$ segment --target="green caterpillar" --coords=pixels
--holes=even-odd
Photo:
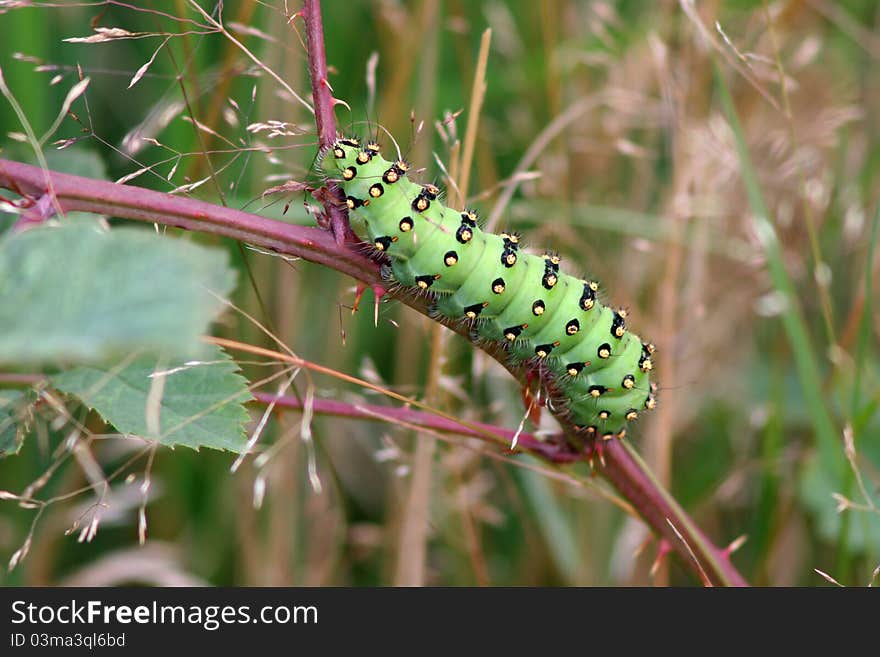
[[[473,323],[474,339],[503,342],[515,362],[534,359],[550,370],[567,411],[578,429],[588,437],[624,437],[626,423],[635,419],[642,410],[655,408],[654,384],[649,381],[654,348],[626,329],[626,311],[610,309],[598,300],[598,283],[560,272],[560,258],[554,254],[532,255],[520,250],[516,234],[493,234],[481,231],[474,211],[451,209],[438,200],[441,191],[432,184],[418,185],[407,178],[408,166],[404,160],[389,162],[381,156],[379,144],[350,138],[340,139],[323,154],[322,167],[326,175],[343,190],[352,217],[363,221],[363,229],[373,246],[391,259],[390,276],[401,285],[416,287],[433,297],[437,314]]]

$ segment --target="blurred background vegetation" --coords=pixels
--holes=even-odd
[[[746,536],[733,561],[752,584],[826,585],[816,568],[847,585],[866,585],[880,562],[880,388],[876,346],[878,330],[875,240],[880,168],[880,5],[873,0],[527,1],[339,0],[322,3],[332,88],[352,108],[338,107],[339,124],[365,136],[378,121],[429,179],[445,183],[440,167],[464,132],[481,33],[492,28],[485,98],[469,196],[486,217],[498,199],[498,182],[527,171],[499,226],[523,232],[529,246],[558,249],[573,273],[589,272],[602,281],[611,301],[629,307],[635,331],[657,343],[661,405],[629,434],[657,475],[718,545]],[[650,570],[658,549],[643,525],[597,495],[587,465],[560,472],[522,457],[510,462],[489,458],[479,443],[443,441],[390,424],[315,418],[313,451],[299,439],[297,413],[274,415],[259,445],[268,456],[230,472],[234,454],[160,449],[152,462],[146,545],[138,546],[138,486],[148,465],[141,460],[113,485],[107,513],[93,542],[80,544],[67,529],[95,500],[88,492],[49,505],[34,526],[30,555],[13,571],[0,570],[2,584],[203,583],[245,585],[372,585],[399,582],[426,563],[423,582],[447,585],[604,585],[696,582],[677,563]],[[144,12],[113,3],[21,8],[0,13],[0,65],[10,88],[39,135],[49,127],[80,70],[92,83],[54,137],[76,142],[45,152],[52,168],[115,180],[158,162],[129,183],[166,191],[207,178],[192,195],[294,222],[312,223],[301,196],[261,198],[262,191],[287,179],[317,181],[312,115],[227,37],[168,16],[205,23],[187,0],[130,3]],[[431,322],[395,303],[382,305],[374,328],[371,295],[352,316],[353,281],[309,263],[285,261],[204,236],[188,237],[227,248],[241,272],[234,303],[267,323],[299,356],[422,397],[432,363],[442,364],[434,405],[461,417],[516,428],[523,413],[518,389],[500,368],[453,335],[431,357]],[[303,24],[283,12],[297,2],[224,1],[222,18],[229,32],[300,95],[308,96]],[[64,435],[49,418],[37,423],[18,456],[0,460],[0,489],[19,492],[46,472]],[[798,291],[791,300],[774,280],[742,174],[755,174],[783,248],[780,258]],[[27,537],[36,512],[0,501],[0,558],[8,559]],[[8,102],[0,103],[2,157],[34,161]],[[62,495],[88,482],[75,460],[51,471],[41,495]],[[217,332],[254,344],[277,347],[246,318],[230,312]],[[375,395],[327,377],[314,377],[316,396],[383,403]],[[92,34],[95,25],[163,35],[90,44],[63,41]],[[131,453],[121,441],[95,441],[94,456],[109,473]],[[739,144],[720,103],[724,87],[730,91],[744,131]],[[781,319],[799,307],[809,340],[793,342]],[[823,434],[809,390],[817,391],[833,425],[833,435]],[[736,152],[745,142],[755,168],[745,172]],[[251,125],[286,121],[276,137]],[[162,45],[144,76],[129,90],[129,81]],[[98,417],[83,418],[97,434],[107,430]],[[242,364],[253,381],[267,368]],[[845,459],[844,436],[852,438],[851,462]],[[311,461],[321,485],[309,480]]]

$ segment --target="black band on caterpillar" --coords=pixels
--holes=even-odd
[[[502,342],[515,363],[537,358],[554,378],[559,397],[554,399],[555,409],[561,404],[584,435],[595,439],[625,436],[625,423],[636,419],[641,409],[651,410],[657,405],[651,376],[654,347],[627,330],[627,310],[611,310],[598,300],[598,282],[576,278],[562,271],[558,254],[533,255],[521,250],[519,236],[512,232],[495,235],[480,230],[476,213],[469,209],[455,211],[443,205],[440,189],[431,183],[419,185],[408,178],[408,164],[404,161],[389,162],[383,158],[378,143],[341,138],[323,157],[324,172],[342,188],[358,234],[391,259],[390,276],[402,286],[412,286],[435,298],[437,315],[473,322],[473,340]]]

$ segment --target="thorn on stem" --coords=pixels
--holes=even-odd
[[[748,534],[742,534],[731,542],[727,547],[722,550],[723,555],[728,558],[741,547],[745,544],[748,539]]]
[[[374,285],[372,287],[374,294],[374,327],[377,328],[378,327],[379,305],[382,298],[386,293],[386,290],[380,286]]]
[[[659,542],[657,555],[649,571],[649,576],[654,577],[659,569],[665,558],[672,550],[672,547],[669,541],[662,537]]]
[[[363,294],[369,286],[368,284],[362,282],[358,282],[356,288],[355,293],[355,297],[352,306],[351,312],[354,314],[358,311],[360,302]]]

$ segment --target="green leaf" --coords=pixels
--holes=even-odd
[[[50,170],[76,175],[94,179],[108,180],[107,168],[101,157],[96,151],[83,148],[67,148],[62,150],[46,150],[45,157]],[[32,164],[39,164],[34,158]]]
[[[26,424],[30,416],[30,400],[24,392],[16,390],[0,390],[0,458],[17,454],[20,449],[26,430]]]
[[[114,367],[80,367],[52,376],[51,381],[57,389],[77,397],[86,405],[95,410],[121,433],[138,435],[168,446],[183,445],[196,449],[202,446],[239,452],[246,443],[245,425],[251,418],[242,404],[252,398],[245,378],[238,373],[238,367],[220,347],[210,346],[208,360],[194,361],[160,362],[154,357],[145,356],[129,359]]]
[[[182,240],[162,237],[149,230],[126,228],[107,230],[95,222],[76,221],[42,226],[0,238],[0,364],[17,364],[101,362],[139,350],[176,357],[197,356],[205,347],[198,339],[210,322],[224,307],[219,298],[228,295],[234,287],[235,273],[227,263],[227,253]]]
[[[109,180],[106,165],[98,152],[84,147],[81,142],[75,146],[60,150],[48,149],[42,151],[49,169],[55,171],[100,180]],[[4,151],[3,158],[37,166],[41,164],[30,144],[19,142],[12,142]]]

